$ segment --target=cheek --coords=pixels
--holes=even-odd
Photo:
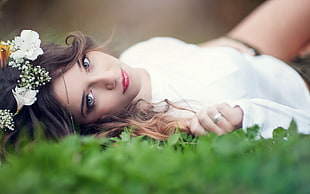
[[[97,101],[96,106],[97,111],[96,111],[100,116],[109,114],[114,113],[120,113],[120,111],[124,109],[125,106],[127,106],[127,103],[123,97],[110,93],[112,94],[108,94],[100,96],[96,101]]]
[[[78,119],[78,123],[79,122],[83,124],[95,122],[99,119],[109,114],[118,114],[126,107],[128,103],[125,100],[125,99],[115,95],[100,95],[102,96],[97,96],[96,99],[95,111],[91,113],[87,119],[83,118],[84,119]]]

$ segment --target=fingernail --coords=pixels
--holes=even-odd
[[[252,56],[255,56],[256,55],[256,51],[252,48],[249,48],[248,50]]]

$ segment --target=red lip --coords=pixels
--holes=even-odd
[[[122,69],[121,70],[122,79],[123,91],[123,95],[125,93],[128,88],[129,84],[129,77],[127,73]]]

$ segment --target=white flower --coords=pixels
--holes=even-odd
[[[43,54],[43,50],[40,48],[41,40],[39,39],[39,35],[37,32],[30,30],[23,30],[20,37],[15,37],[14,43],[15,41],[15,46],[17,47],[16,51],[11,54],[11,57],[15,60],[17,60],[21,58],[26,58],[30,60],[35,60],[39,55]]]
[[[4,129],[4,130],[8,129],[10,130],[14,130],[14,127],[13,114],[8,111],[10,110],[4,109],[0,109],[0,129]]]
[[[29,106],[30,106],[35,102],[37,98],[36,97],[37,92],[38,94],[38,90],[35,90],[27,89],[24,87],[20,87],[20,88],[16,86],[15,88],[15,92],[13,89],[12,92],[17,102],[17,113],[16,111],[15,116],[21,109],[24,105]]]

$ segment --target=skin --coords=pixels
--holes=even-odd
[[[151,87],[149,75],[144,70],[131,68],[122,63],[117,59],[105,54],[98,52],[90,52],[87,57],[90,59],[91,65],[90,69],[86,71],[81,69],[77,64],[63,74],[64,79],[66,82],[68,93],[68,100],[66,93],[64,82],[61,78],[57,79],[54,84],[54,90],[57,100],[64,106],[68,106],[68,101],[69,100],[72,112],[79,123],[87,123],[94,122],[103,115],[110,113],[116,113],[120,111],[128,104],[140,98],[151,101]],[[290,60],[300,51],[309,49],[310,28],[304,27],[308,25],[310,14],[310,1],[304,0],[290,1],[270,0],[263,4],[226,35],[244,41],[257,48],[264,54],[272,55],[283,60]],[[239,106],[231,107],[226,102],[209,107],[200,110],[189,120],[188,124],[192,133],[199,135],[205,134],[209,132],[213,132],[219,135],[231,132],[242,127],[243,111]],[[249,54],[253,54],[246,46],[230,39],[221,36],[220,38],[200,44],[201,47],[210,46],[229,46]],[[87,93],[92,92],[96,99],[95,110],[83,117],[80,112],[81,98],[84,90]],[[130,85],[125,94],[122,94],[120,68],[123,68],[128,74],[130,78]],[[214,122],[214,116],[219,113],[223,114],[221,118],[218,122]]]
[[[119,60],[102,52],[96,51],[92,51],[86,54],[86,58],[82,58],[79,63],[74,64],[72,67],[61,76],[54,81],[53,86],[53,90],[56,98],[62,106],[66,107],[70,106],[71,112],[77,121],[82,124],[94,122],[104,115],[111,113],[119,113],[125,106],[138,99],[143,98],[149,101],[151,97],[150,86],[150,80],[149,76],[145,70],[132,68],[123,63]],[[121,68],[129,75],[129,85],[124,94],[123,92],[122,77]],[[83,112],[81,109],[82,96],[84,96],[84,101]],[[92,107],[88,109],[86,105],[87,103],[87,99],[89,100],[88,104]]]
[[[203,135],[208,133],[209,132],[213,132],[217,134],[217,135],[221,135],[232,132],[233,131],[242,127],[243,113],[242,109],[239,106],[233,107],[226,103],[222,103],[220,104],[219,104],[202,109],[196,113],[196,114],[191,120],[189,123],[190,129],[193,134],[198,135]],[[216,122],[214,121],[214,117],[220,112],[222,116],[220,120]]]
[[[82,124],[94,122],[101,117],[110,113],[118,113],[126,106],[135,100],[142,98],[151,101],[151,85],[150,78],[146,71],[141,69],[135,69],[128,66],[117,59],[111,56],[98,51],[93,51],[86,54],[91,66],[87,69],[83,68],[83,65],[73,64],[75,65],[63,74],[64,81],[61,77],[54,81],[54,92],[57,100],[64,106],[68,106],[68,100],[70,103],[70,108],[77,121]],[[213,132],[219,135],[226,134],[242,127],[243,113],[241,107],[231,107],[226,103],[222,103],[202,109],[196,113],[193,117],[189,119],[188,125],[191,132],[196,135],[203,135],[209,132]],[[253,54],[247,47],[239,42],[223,37],[201,44],[200,47],[219,46],[230,46],[244,53]],[[90,90],[95,98],[94,111],[84,115],[81,114],[81,97],[84,91],[87,96]],[[120,68],[124,69],[129,74],[130,80],[130,86],[125,94],[121,94],[123,90],[121,82],[121,72]],[[214,118],[217,113],[221,113],[222,117],[218,122],[214,123]],[[68,94],[68,99],[67,101],[66,86]],[[64,79],[66,83],[65,87]],[[142,82],[141,80],[147,80]]]
[[[269,0],[264,3],[255,10],[228,33],[228,36],[241,40],[248,43],[258,49],[264,54],[268,54],[285,61],[291,61],[298,53],[309,45],[310,41],[310,29],[309,25],[310,13],[310,0]]]
[[[294,1],[286,0],[269,0],[264,3],[255,10],[228,33],[226,36],[241,40],[259,49],[262,54],[268,54],[285,61],[289,61],[297,55],[305,56],[305,55],[310,53],[310,30],[309,26],[310,12],[310,0],[298,0]],[[192,133],[199,135],[209,132],[213,132],[219,135],[228,133],[243,126],[242,123],[243,113],[241,107],[231,107],[224,103],[200,110],[192,119],[189,123]],[[245,53],[252,54],[250,49],[239,42],[233,40],[225,37],[221,37],[201,44],[199,45],[203,47],[212,46],[229,46]],[[223,116],[222,119],[216,123],[213,122],[215,115],[220,112]]]
[[[149,75],[145,70],[133,68],[123,63],[118,59],[104,53],[97,51],[92,51],[86,54],[86,58],[81,58],[80,62],[75,64],[60,77],[55,80],[53,84],[53,90],[56,98],[62,106],[66,107],[70,106],[71,112],[79,123],[84,124],[93,122],[110,113],[118,113],[126,106],[136,100],[142,98],[151,101],[151,84]],[[231,107],[227,104],[223,103],[199,111],[188,123],[191,129],[192,133],[199,135],[205,134],[207,132],[213,132],[219,135],[230,132],[237,128],[241,125],[243,113],[239,107]],[[130,82],[128,89],[123,94],[123,87],[122,83],[121,68],[128,74]],[[215,124],[213,120],[214,115],[220,111],[224,117]],[[91,99],[90,102],[94,102],[91,111],[87,111],[87,96]],[[83,114],[81,112],[81,104],[83,93],[85,97],[84,99]]]

